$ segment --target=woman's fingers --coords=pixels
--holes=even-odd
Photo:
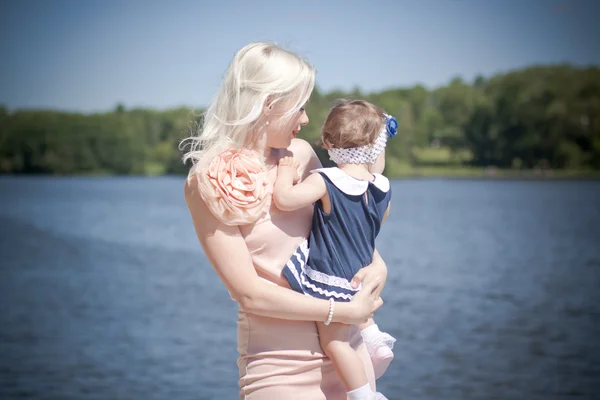
[[[381,285],[381,277],[378,276],[378,277],[371,281],[366,282],[363,286],[362,290],[369,294],[374,295],[372,296],[377,297],[379,296],[374,296],[376,292],[376,291]]]
[[[383,289],[383,285],[380,280],[379,283],[379,285],[377,287],[374,291],[373,294],[378,297],[380,297]]]
[[[375,313],[383,304],[383,300],[380,298],[379,298],[374,301],[374,308],[372,312],[369,317],[369,318],[373,318]]]
[[[362,281],[363,281],[366,274],[366,270],[363,268],[356,273],[352,279],[351,284],[352,288],[357,288]]]
[[[379,276],[372,280],[365,282],[361,291],[357,293],[354,297],[356,301],[360,301],[367,308],[363,310],[368,312],[367,314],[363,314],[363,318],[368,318],[372,317],[375,311],[380,308],[383,303],[383,301],[379,295],[375,295],[382,282]]]

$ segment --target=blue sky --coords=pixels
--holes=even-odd
[[[444,84],[456,76],[471,81],[478,73],[486,76],[528,65],[569,62],[578,65],[600,65],[600,31],[597,20],[600,9],[599,0],[450,0],[346,1],[163,1],[123,0],[35,1],[2,1],[0,8],[0,103],[10,108],[45,108],[85,112],[111,110],[119,102],[128,107],[147,107],[159,109],[181,106],[201,107],[209,102],[225,69],[236,51],[250,41],[263,40],[274,41],[308,58],[317,68],[317,85],[323,90],[360,88],[365,91],[377,91],[391,87],[406,87],[419,83],[431,88]]]

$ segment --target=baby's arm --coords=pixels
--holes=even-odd
[[[369,172],[374,173],[383,174],[383,172],[385,168],[385,148],[380,154],[377,159],[373,164],[369,166]],[[388,206],[382,219],[382,224],[384,223],[387,218],[389,214],[391,203],[391,201],[388,205]]]
[[[382,219],[382,224],[386,221],[389,215],[390,210],[391,206],[391,201],[388,205],[387,209],[386,210]]]
[[[283,211],[293,211],[312,204],[327,195],[327,189],[324,181],[320,174],[316,173],[311,174],[303,181],[294,186],[294,177],[297,175],[298,163],[290,157],[284,157],[279,162],[278,173],[274,188],[273,199],[277,208]]]

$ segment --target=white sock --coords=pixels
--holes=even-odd
[[[351,400],[368,400],[372,399],[373,395],[373,391],[371,389],[369,384],[367,382],[367,384],[361,387],[348,392],[347,393],[348,399]]]
[[[367,341],[372,341],[372,339],[377,337],[382,334],[381,333],[380,329],[379,331],[378,325],[374,324],[369,326],[361,331],[361,335],[362,335],[364,340]]]

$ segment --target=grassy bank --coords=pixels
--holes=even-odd
[[[484,168],[464,166],[438,166],[416,167],[404,165],[402,166],[390,166],[386,167],[385,175],[392,179],[411,178],[475,178],[498,179],[600,179],[600,171],[588,170],[529,170],[523,169],[519,170],[511,169]]]
[[[392,179],[415,178],[445,178],[484,179],[600,179],[600,170],[584,169],[531,169],[480,167],[470,166],[471,154],[467,151],[453,152],[443,148],[421,148],[413,150],[413,164],[406,160],[393,157],[386,157],[386,168],[384,174]],[[184,175],[187,170],[183,167],[175,172],[169,172],[165,163],[147,162],[139,173],[123,174],[115,174],[108,170],[99,169],[91,171],[83,171],[67,174],[56,173],[50,174],[42,173],[41,175],[63,176],[82,176],[97,177],[120,176],[145,176],[149,177],[169,175]],[[41,174],[30,173],[21,175],[39,175]],[[320,156],[326,157],[325,153]]]
[[[600,179],[600,171],[589,169],[532,169],[512,168],[478,167],[467,165],[472,158],[468,150],[452,153],[448,148],[426,148],[413,150],[414,161],[413,165],[405,161],[392,158],[386,159],[386,166],[385,175],[391,178],[460,178],[537,179]]]

